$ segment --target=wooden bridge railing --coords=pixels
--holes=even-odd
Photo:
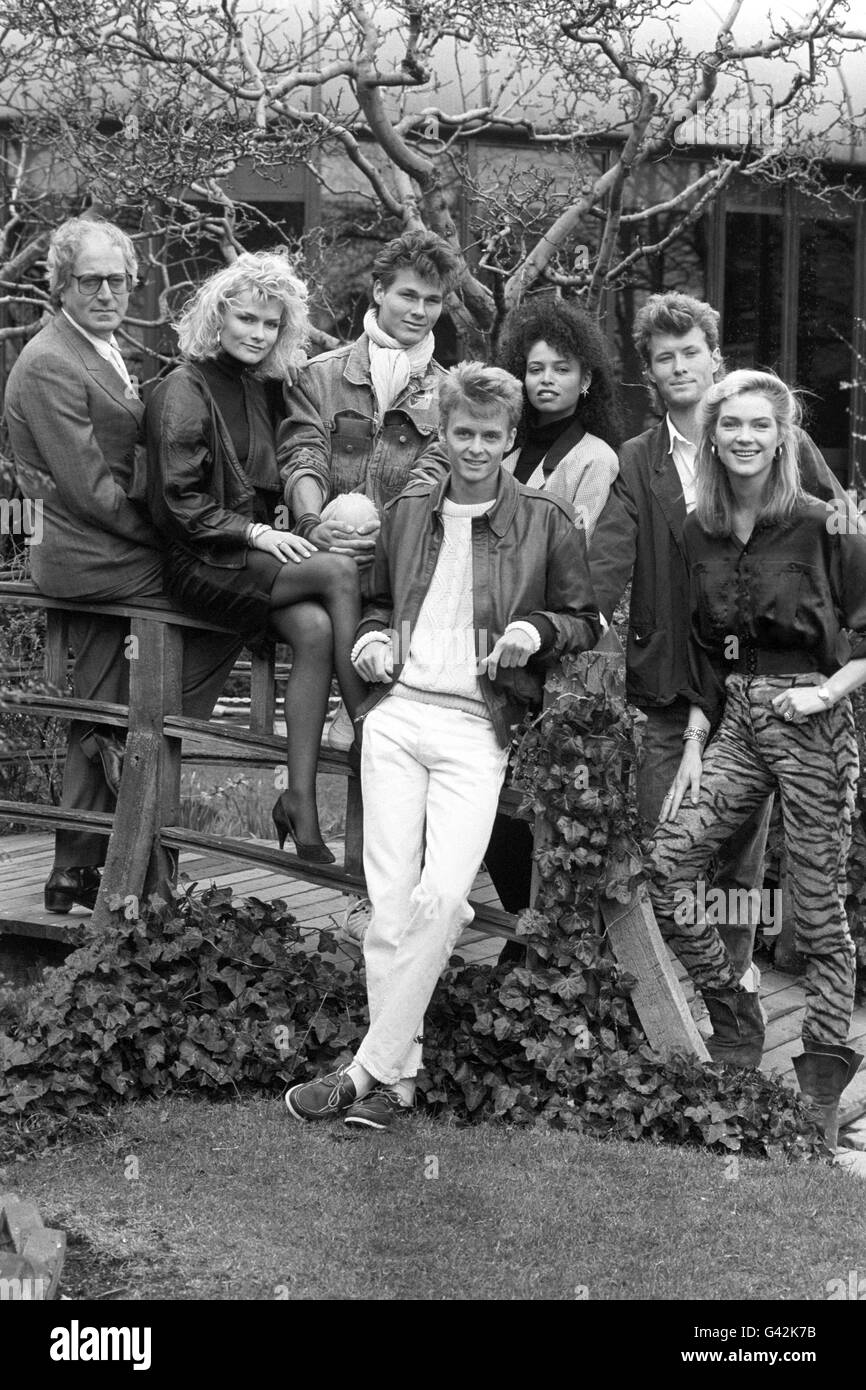
[[[346,754],[321,748],[318,771],[344,776],[346,785],[344,863],[316,866],[262,842],[196,832],[180,826],[181,756],[230,755],[235,762],[278,766],[285,761],[285,739],[274,735],[275,689],[273,652],[252,657],[249,729],[225,728],[214,722],[185,717],[181,711],[182,632],[185,627],[224,631],[180,614],[163,601],[92,604],[44,597],[29,583],[0,580],[0,605],[46,609],[45,680],[57,693],[6,692],[0,707],[10,712],[81,719],[127,729],[123,774],[114,815],[0,800],[0,818],[48,828],[70,827],[107,835],[110,843],[93,921],[98,928],[110,924],[109,902],[114,896],[143,898],[175,881],[178,852],[184,848],[201,849],[259,864],[304,881],[350,893],[363,892],[361,783]],[[640,893],[631,904],[603,904],[603,915],[617,960],[640,980],[633,999],[650,1041],[661,1050],[691,1051],[702,1057],[707,1055],[673,970],[646,896]],[[69,616],[82,612],[128,619],[137,657],[131,660],[129,706],[74,699],[66,693]],[[475,902],[474,929],[513,940],[516,935],[510,913]],[[513,816],[522,798],[507,787],[500,798],[500,809]],[[621,650],[604,639],[598,650],[622,661]],[[543,820],[535,825],[536,845],[549,833]]]
[[[359,779],[346,754],[322,747],[318,771],[343,777],[347,788],[343,864],[313,865],[291,853],[256,841],[196,832],[180,826],[181,757],[223,755],[239,763],[277,767],[285,762],[285,738],[274,735],[275,688],[273,651],[251,658],[250,728],[225,727],[214,721],[187,718],[181,712],[182,631],[185,627],[222,631],[177,612],[165,601],[92,604],[44,597],[29,583],[0,581],[0,604],[46,610],[45,681],[57,693],[6,692],[2,705],[6,711],[64,718],[76,717],[128,730],[123,775],[114,815],[0,800],[0,818],[48,828],[71,827],[109,836],[110,843],[93,922],[103,926],[109,918],[108,900],[116,894],[141,897],[164,888],[175,876],[177,851],[183,848],[205,849],[269,867],[305,881],[354,893],[364,891],[362,859],[362,810]],[[130,663],[129,706],[75,699],[66,692],[69,617],[80,612],[127,618],[137,655]],[[510,914],[475,903],[477,929],[510,938],[515,935]],[[521,800],[515,791],[505,790],[501,808],[513,814]]]

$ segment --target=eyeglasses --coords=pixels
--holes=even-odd
[[[86,296],[96,295],[101,289],[103,283],[107,283],[111,292],[115,294],[129,292],[132,288],[134,282],[132,277],[128,274],[118,274],[104,275],[92,274],[76,275],[72,274],[70,278],[76,282],[80,293]]]

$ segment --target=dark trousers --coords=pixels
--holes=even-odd
[[[516,913],[529,906],[532,868],[533,829],[532,823],[497,813],[490,839],[484,858],[485,865],[505,911]]]
[[[70,645],[74,654],[73,693],[76,698],[126,704],[129,698],[129,662],[124,645],[129,634],[129,620],[118,617],[82,615],[70,619]],[[243,640],[234,635],[184,629],[183,639],[182,714],[197,718],[208,719],[243,644]],[[93,725],[76,719],[70,726],[61,802],[63,808],[100,812],[112,812],[116,800],[107,786],[100,763],[89,760],[81,746],[81,738]],[[61,830],[55,834],[55,868],[99,866],[105,863],[108,842],[107,837],[83,830]],[[105,726],[105,733],[117,732]]]

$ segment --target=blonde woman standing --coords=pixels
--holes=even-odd
[[[711,855],[773,790],[781,802],[798,949],[805,957],[807,1007],[802,1029],[803,1054],[793,1060],[800,1086],[832,1149],[837,1143],[839,1097],[863,1059],[846,1044],[854,1004],[855,952],[845,913],[845,876],[859,763],[850,694],[866,681],[866,537],[855,523],[840,525],[838,510],[802,492],[797,464],[798,400],[773,374],[740,370],[711,387],[704,400],[697,463],[696,507],[685,523],[683,538],[691,581],[691,661],[693,686],[700,700],[691,707],[679,770],[665,799],[654,844],[651,896],[660,924],[704,997],[715,1032],[707,1045],[714,1059],[749,1066],[760,1062],[764,1032],[757,997],[742,990],[718,932],[696,909],[700,877]],[[852,651],[844,630],[854,633]]]

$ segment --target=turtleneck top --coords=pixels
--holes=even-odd
[[[206,381],[229,434],[239,463],[246,466],[250,449],[250,434],[245,392],[246,367],[243,363],[222,350],[217,357],[197,362],[197,366]]]
[[[265,382],[249,373],[244,364],[222,350],[217,357],[198,362],[196,366],[204,377],[217,409],[229,435],[239,464],[258,494],[257,519],[269,519],[280,493],[280,479],[275,456],[275,428]]]
[[[579,423],[576,410],[571,416],[542,424],[541,417],[534,411],[528,411],[525,426],[525,433],[519,456],[514,469],[514,476],[518,482],[524,483],[529,479],[540,461],[549,453],[552,447],[566,431],[576,430],[575,443],[579,437]],[[549,468],[545,462],[544,473],[553,472],[559,457],[551,459]]]

